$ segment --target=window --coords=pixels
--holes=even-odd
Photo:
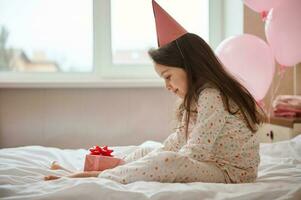
[[[124,1],[116,0],[111,0],[111,32],[112,60],[113,64],[130,64],[134,65],[139,64],[151,64],[150,60],[147,54],[148,49],[157,46],[154,18],[150,0],[128,0]],[[189,31],[199,34],[208,42],[208,0],[190,0],[189,4],[181,0],[173,0],[172,2],[164,0],[156,0],[165,9],[181,24]]]
[[[21,72],[89,72],[93,71],[93,20],[93,0],[82,1],[66,0],[28,0],[24,1],[20,0],[0,0],[0,67],[1,71]]]
[[[150,59],[147,54],[148,48],[157,48],[155,24],[152,8],[151,0],[25,0],[0,0],[0,87],[27,87],[68,86],[73,87],[98,86],[102,87],[153,86],[159,86],[163,85],[155,73]],[[221,11],[222,1],[216,0],[192,0],[188,1],[178,0],[156,0],[160,5],[169,13],[187,30],[203,37],[207,42],[216,44],[221,38]]]

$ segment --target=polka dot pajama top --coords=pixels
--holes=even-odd
[[[259,152],[259,144],[256,133],[252,133],[248,127],[240,112],[234,116],[225,109],[220,91],[213,88],[206,88],[200,94],[197,106],[197,112],[191,114],[187,137],[185,133],[184,116],[177,131],[169,136],[163,143],[162,147],[154,149],[142,147],[130,154],[125,158],[126,164],[101,172],[98,177],[110,179],[122,183],[129,183],[137,181],[179,182],[203,182],[226,183],[243,183],[254,182],[257,176],[257,169],[260,161]],[[234,103],[230,101],[231,111],[235,111],[237,107]]]

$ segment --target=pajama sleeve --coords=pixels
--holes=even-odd
[[[181,131],[181,128],[184,127],[183,124],[184,118],[185,120],[185,115],[183,115],[182,118],[181,122],[179,122],[178,127],[176,131],[170,135],[169,136],[163,143],[163,145],[162,150],[167,151],[171,151],[178,152],[185,143],[186,139],[186,135]]]
[[[129,163],[137,160],[145,156],[149,153],[153,151],[155,148],[148,146],[139,146],[136,150],[131,153],[124,158],[125,163]]]
[[[219,91],[212,88],[208,88],[201,92],[198,101],[198,114],[196,122],[193,128],[188,137],[187,144],[182,147],[179,152],[192,158],[201,161],[209,161],[214,156],[212,150],[216,139],[224,126],[226,122],[226,111],[224,107],[221,95]]]
[[[163,146],[158,148],[156,148],[148,146],[141,146],[133,152],[126,156],[124,159],[126,163],[132,162],[137,160],[145,156],[154,150],[175,151],[173,152],[175,152],[179,150],[183,145],[184,141],[183,137],[180,132],[177,131],[168,136],[163,142]]]
[[[163,150],[168,151],[172,151],[176,152],[184,145],[185,139],[183,134],[178,130],[177,131],[170,135],[163,143],[162,151]]]

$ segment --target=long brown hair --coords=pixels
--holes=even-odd
[[[181,68],[184,69],[187,74],[187,83],[188,89],[182,103],[178,109],[182,113],[181,111],[186,110],[186,135],[188,130],[188,126],[190,118],[192,103],[197,102],[200,92],[208,85],[212,86],[220,90],[224,105],[230,114],[235,115],[240,112],[243,116],[245,121],[252,132],[256,132],[257,128],[256,124],[261,124],[265,118],[263,110],[258,105],[254,98],[246,88],[241,84],[229,73],[225,69],[208,44],[201,38],[195,34],[191,33],[187,33],[172,42],[165,45],[157,49],[152,49],[148,52],[153,61],[158,64]],[[230,100],[234,101],[239,108],[236,110],[231,110],[230,105]]]

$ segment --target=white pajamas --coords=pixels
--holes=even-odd
[[[125,158],[126,164],[115,168],[106,170],[100,173],[98,177],[111,179],[121,183],[129,183],[137,181],[179,182],[205,182],[228,183],[234,183],[253,182],[257,176],[257,168],[260,160],[259,153],[259,145],[256,134],[252,133],[247,127],[241,115],[232,115],[225,109],[220,92],[216,89],[212,88],[206,88],[201,93],[198,100],[197,113],[191,115],[187,139],[185,133],[184,116],[180,128],[163,142],[163,147],[155,149],[145,148],[140,148]],[[235,110],[236,105],[231,105]]]

